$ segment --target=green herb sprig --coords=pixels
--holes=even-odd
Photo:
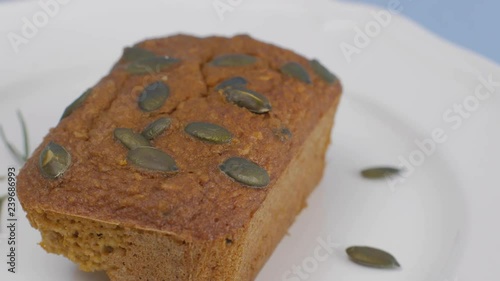
[[[30,150],[28,132],[25,120],[21,112],[17,110],[17,115],[21,126],[23,137],[23,145],[24,151],[20,152],[11,142],[9,142],[5,134],[1,125],[0,126],[0,137],[2,141],[6,147],[19,164],[22,165],[26,162],[29,156]],[[0,179],[5,180],[5,177],[0,177]]]

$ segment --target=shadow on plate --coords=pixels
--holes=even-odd
[[[85,272],[75,268],[74,279],[72,280],[77,281],[109,281],[109,279],[105,273],[104,271],[96,272]]]

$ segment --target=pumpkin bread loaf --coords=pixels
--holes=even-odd
[[[248,36],[197,38],[183,34],[166,38],[147,40],[125,49],[124,54],[108,75],[69,106],[57,126],[51,130],[20,172],[18,179],[18,196],[30,222],[42,235],[41,246],[49,252],[64,255],[79,265],[83,271],[105,270],[112,281],[146,281],[253,280],[306,203],[306,199],[322,177],[332,124],[341,93],[341,86],[337,79],[316,60],[308,60],[290,51],[255,40]]]

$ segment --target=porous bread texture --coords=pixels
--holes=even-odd
[[[128,62],[121,59],[108,75],[97,84],[83,104],[51,130],[20,172],[18,179],[18,197],[32,225],[40,230],[43,238],[42,245],[47,251],[67,256],[87,271],[105,270],[112,280],[189,280],[253,280],[305,203],[306,198],[320,179],[324,168],[324,158],[334,116],[341,92],[340,82],[328,84],[312,70],[307,59],[290,51],[252,39],[248,36],[200,38],[182,35],[148,40],[136,45],[158,55],[178,58],[181,62],[167,69],[157,69],[145,75],[133,75],[127,71]],[[139,132],[148,124],[161,117],[169,117],[173,122],[166,132],[152,141],[153,146],[171,155],[180,171],[172,175],[145,171],[126,164],[127,149],[113,138],[115,128],[129,128]],[[248,80],[247,88],[267,96],[273,109],[266,114],[256,114],[230,103],[214,88],[221,82],[237,75]],[[218,168],[221,163],[233,156],[248,158],[266,170],[270,177],[270,184],[262,189],[249,188],[231,179]],[[54,180],[43,178],[37,164],[41,151],[50,141],[60,144],[71,154],[72,164],[64,175]],[[224,144],[213,144],[200,141],[185,133],[184,128],[188,123],[197,121],[214,123],[224,127],[233,134],[232,142]],[[162,81],[170,87],[170,96],[161,108],[152,112],[141,111],[137,104],[138,97],[145,86],[154,81]],[[209,63],[215,57],[227,54],[247,54],[258,58],[254,64],[234,67],[218,67]],[[312,83],[308,84],[280,72],[280,67],[289,62],[298,62],[309,73]],[[282,128],[288,128],[294,136],[284,140],[275,134]]]

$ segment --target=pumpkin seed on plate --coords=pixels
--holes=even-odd
[[[217,57],[210,62],[211,65],[216,66],[224,67],[233,66],[243,66],[252,64],[256,62],[258,60],[254,57],[249,55],[243,54],[229,54],[227,55],[222,55]]]
[[[279,69],[282,73],[295,78],[299,80],[308,84],[312,83],[310,77],[308,73],[303,66],[296,62],[290,62],[285,64]]]
[[[394,256],[382,250],[370,247],[362,246],[354,246],[347,249],[346,248],[346,252],[352,261],[358,264],[365,266],[377,268],[384,268],[388,269],[401,267],[399,263]]]
[[[71,156],[66,149],[62,146],[54,142],[50,142],[43,150],[40,155],[39,160],[39,165],[41,172],[43,176],[50,179],[54,179],[59,177],[68,169],[71,164]]]
[[[215,124],[204,122],[192,122],[185,127],[185,131],[192,136],[197,138],[201,140],[217,144],[227,143],[232,140],[232,134],[228,130],[221,126]]]
[[[148,50],[135,46],[133,47],[125,47],[123,55],[123,59],[128,62],[134,61],[140,59],[147,58],[156,57],[156,54]]]
[[[223,90],[230,87],[242,87],[246,86],[247,82],[247,80],[242,77],[237,76],[225,80],[218,84],[215,88],[216,92],[217,91]]]
[[[159,72],[168,68],[180,62],[179,59],[167,57],[156,56],[154,57],[147,57],[135,60],[128,65],[126,69],[130,74],[138,75],[143,74],[151,74]]]
[[[67,107],[64,112],[61,118],[59,119],[61,120],[69,116],[70,115],[78,108],[82,105],[91,93],[92,92],[92,88],[90,88],[87,90],[80,96]]]
[[[400,170],[396,168],[390,167],[373,167],[375,168],[371,168],[365,169],[361,171],[361,175],[365,178],[372,179],[381,179],[399,174]]]
[[[225,161],[219,166],[220,170],[233,179],[238,182],[251,187],[258,188],[262,188],[268,185],[270,181],[270,177],[266,170],[261,167],[257,164],[251,161],[244,158],[236,157],[231,157]]]
[[[138,100],[139,106],[143,111],[150,112],[161,108],[169,96],[170,92],[168,85],[161,81],[157,81],[148,85],[141,93]]]
[[[338,80],[338,78],[333,74],[324,66],[318,61],[318,60],[314,59],[310,61],[310,64],[314,72],[319,76],[326,82],[330,84],[331,84]]]
[[[167,172],[177,172],[178,168],[175,161],[171,156],[164,152],[155,148],[151,147],[137,147],[129,151],[127,157],[127,162],[137,167],[145,169],[154,171]]]
[[[164,117],[159,119],[158,119],[151,123],[145,128],[141,134],[146,138],[146,139],[151,140],[155,138],[161,134],[169,127],[171,123],[171,119],[169,118]]]
[[[116,139],[117,139],[125,146],[129,149],[133,149],[137,147],[146,146],[152,146],[149,142],[143,135],[136,133],[131,129],[127,128],[116,128],[114,131],[114,135]]]
[[[247,108],[249,110],[254,113],[265,113],[271,110],[271,105],[268,99],[263,95],[254,91],[242,88],[227,88],[223,91],[227,101],[235,104],[241,107]]]

